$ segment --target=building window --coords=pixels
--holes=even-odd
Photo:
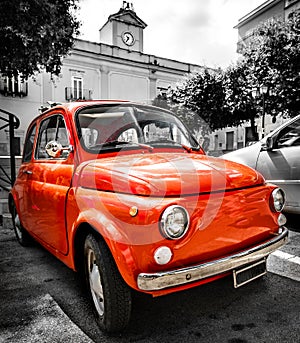
[[[82,77],[78,77],[76,76],[72,77],[72,83],[73,89],[74,95],[73,93],[74,99],[82,99],[83,95],[83,81]]]
[[[13,97],[17,96],[24,97],[22,96],[27,96],[28,92],[28,86],[27,81],[22,80],[22,78],[19,74],[18,76],[14,76],[10,77],[6,76],[2,76],[0,82],[0,93],[4,95],[5,96],[13,96]]]
[[[87,89],[83,89],[83,77],[81,76],[72,76],[72,87],[66,87],[65,90],[65,97],[67,101],[84,100],[91,100],[92,98],[92,90]]]

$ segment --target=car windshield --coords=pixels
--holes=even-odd
[[[186,149],[200,149],[199,145],[183,124],[170,112],[150,106],[120,104],[116,105],[93,106],[82,109],[77,113],[77,128],[79,137],[84,148],[90,152],[94,153],[98,153],[113,149],[134,148],[141,146],[151,149],[158,147],[182,147]]]

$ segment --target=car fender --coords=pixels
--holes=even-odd
[[[113,258],[124,281],[131,287],[136,288],[136,284],[135,271],[138,269],[130,243],[123,230],[117,227],[117,224],[100,211],[94,208],[89,208],[78,213],[78,216],[73,223],[71,231],[71,238],[73,241],[73,250],[72,254],[74,259],[76,253],[75,248],[75,239],[80,227],[88,225],[95,234],[103,238],[109,248]]]

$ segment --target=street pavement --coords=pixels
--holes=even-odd
[[[267,261],[267,270],[278,275],[286,277],[296,281],[300,282],[300,234],[292,231],[289,231],[289,243],[285,246],[271,254]]]
[[[17,274],[26,272],[26,265],[16,265],[22,258],[22,254],[26,255],[26,264],[30,263],[27,268],[32,268],[33,275],[35,275],[35,265],[41,266],[45,257],[43,249],[38,250],[35,246],[35,251],[38,255],[37,259],[30,261],[30,250],[20,247],[15,240],[13,230],[11,229],[4,229],[0,227],[0,250],[1,254],[0,267],[0,293],[1,297],[0,314],[0,343],[33,343],[37,342],[48,343],[58,342],[71,343],[88,343],[94,341],[85,334],[68,316],[49,293],[43,294],[43,288],[39,289],[40,281],[51,283],[52,279],[47,279],[47,274],[45,270],[45,275],[36,275],[36,280],[29,280],[30,284],[33,284],[32,294],[24,293],[23,289],[29,288],[27,284],[21,285],[13,280],[19,280],[22,276]],[[298,226],[298,232],[294,231],[290,231],[290,238],[288,244],[270,256],[268,260],[268,270],[273,273],[298,282],[300,281],[300,238],[298,217],[292,226]],[[15,315],[12,319],[4,316],[15,310]],[[108,342],[110,338],[104,338],[100,342]],[[9,245],[10,249],[7,253],[5,248]],[[49,262],[56,263],[56,259],[54,258]],[[17,270],[14,274],[10,273],[12,269]],[[61,267],[61,263],[57,262],[58,266]],[[14,252],[13,246],[17,246]],[[69,273],[68,267],[65,273]],[[55,298],[59,299],[57,293]],[[71,296],[69,302],[73,301]],[[74,307],[76,307],[75,299],[74,301]],[[72,275],[72,271],[67,275]],[[51,254],[48,258],[52,259]],[[238,342],[247,342],[245,341],[235,341]]]

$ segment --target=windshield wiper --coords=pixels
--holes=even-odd
[[[99,144],[95,145],[92,149],[96,149],[108,147],[113,147],[117,148],[120,145],[133,146],[137,146],[143,149],[147,149],[150,152],[152,152],[154,148],[152,144],[156,145],[162,144],[163,145],[169,145],[181,147],[189,153],[193,152],[193,148],[189,147],[185,145],[171,140],[163,139],[161,140],[153,141],[149,142],[151,145],[137,142],[131,142],[112,140],[114,141],[109,141]]]
[[[135,144],[142,148],[146,149],[150,152],[152,152],[154,148],[151,146],[147,144],[139,143],[133,143],[132,141],[132,144]]]
[[[104,147],[118,147],[119,145],[123,145],[132,146],[132,145],[140,147],[144,149],[146,149],[150,152],[152,152],[154,148],[152,146],[145,144],[143,144],[138,142],[134,142],[120,141],[114,140],[112,141],[108,141],[94,146],[93,149],[96,149]]]
[[[154,144],[170,144],[174,146],[174,145],[182,148],[188,152],[190,153],[194,150],[192,148],[180,143],[170,140],[166,139],[161,139],[163,140],[152,141],[149,143]]]
[[[90,148],[95,149],[97,149],[103,147],[110,147],[108,146],[116,147],[117,145],[121,145],[128,144],[128,142],[122,142],[115,140],[111,141],[108,141],[101,143],[95,145]]]
[[[180,144],[182,148],[183,148],[189,153],[190,153],[194,150],[192,148],[187,146],[183,144]]]

